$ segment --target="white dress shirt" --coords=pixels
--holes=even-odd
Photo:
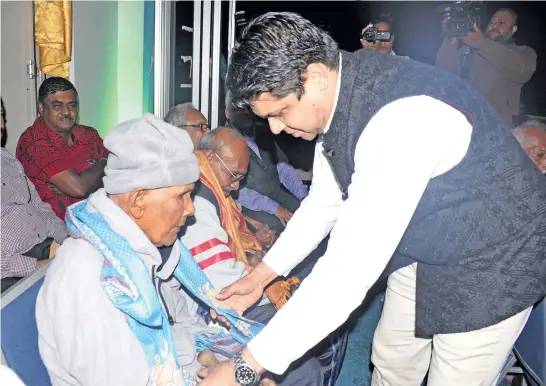
[[[263,261],[279,275],[285,275],[309,254],[331,230],[331,234],[327,251],[287,304],[282,308],[259,335],[247,345],[256,360],[269,371],[280,374],[291,364],[347,320],[351,312],[361,304],[367,292],[383,271],[398,245],[431,178],[441,175],[456,166],[465,156],[471,139],[472,127],[462,113],[441,101],[427,96],[415,96],[397,100],[384,106],[369,122],[357,143],[354,156],[355,170],[348,190],[349,198],[344,202],[329,163],[323,155],[323,147],[320,141],[316,144],[312,184],[309,195],[301,204],[284,231]],[[338,94],[340,81],[338,77]]]

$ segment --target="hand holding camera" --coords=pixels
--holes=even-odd
[[[389,53],[392,48],[392,44],[393,36],[389,30],[391,24],[381,21],[375,24],[369,23],[361,32],[361,43],[364,48],[369,49],[373,49],[380,52]]]

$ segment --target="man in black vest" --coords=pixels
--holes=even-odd
[[[331,229],[329,248],[292,298],[234,362],[223,362],[202,385],[237,385],[265,370],[282,374],[288,365],[346,320],[378,278],[389,275],[383,313],[374,337],[372,360],[375,366],[372,385],[419,386],[428,371],[428,386],[493,385],[532,308],[546,293],[546,188],[543,176],[515,141],[508,126],[479,93],[466,82],[442,70],[410,60],[366,50],[350,53],[340,52],[332,38],[299,15],[288,13],[267,13],[248,25],[232,55],[227,84],[235,107],[250,106],[257,115],[268,118],[274,134],[283,131],[309,140],[320,134],[316,149],[311,190],[275,245],[251,274],[223,290],[217,298],[242,311],[256,301],[269,281],[286,273],[307,255]]]

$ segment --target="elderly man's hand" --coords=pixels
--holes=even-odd
[[[280,205],[279,205],[275,213],[275,216],[279,219],[283,226],[286,226],[287,222],[292,218],[290,217],[294,214],[284,207]]]
[[[265,255],[265,251],[260,251],[255,253],[248,259],[248,261],[249,265],[253,268],[255,268],[262,260]]]
[[[274,243],[276,239],[276,233],[272,230],[266,225],[264,225],[259,228],[255,234],[256,237],[261,244],[267,249],[271,248],[271,247]]]

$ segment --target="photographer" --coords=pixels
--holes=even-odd
[[[387,54],[396,55],[392,49],[395,35],[393,31],[392,25],[392,21],[389,17],[385,16],[381,16],[377,21],[368,24],[361,32],[361,38],[360,40],[363,48],[368,49],[372,49]],[[390,40],[376,40],[372,42],[367,41],[363,38],[365,33],[370,27],[371,26],[376,28],[377,32],[390,32]]]
[[[537,57],[535,52],[531,47],[514,45],[513,36],[517,29],[517,15],[510,9],[503,8],[498,10],[491,18],[484,33],[474,24],[474,30],[461,38],[446,36],[437,54],[436,66],[462,76],[462,66],[463,50],[467,45],[470,49],[467,80],[476,88],[497,111],[510,126],[514,126],[514,121],[519,113],[519,106],[522,86],[530,79],[535,70]]]

